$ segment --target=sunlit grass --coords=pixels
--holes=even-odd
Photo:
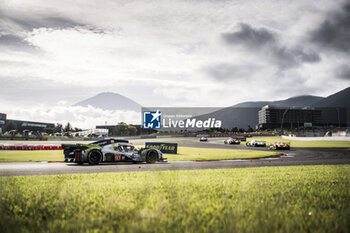
[[[10,177],[0,177],[0,229],[5,232],[199,232],[344,232],[350,230],[350,165],[338,166],[314,166],[251,168],[236,169],[177,171],[89,174]]]
[[[247,142],[249,142],[253,140],[266,141],[267,146],[274,143],[278,141],[289,142],[291,143],[291,147],[296,147],[296,148],[300,147],[311,148],[350,148],[350,141],[305,141],[295,140],[283,139],[282,137],[278,136],[275,136],[271,137],[261,137],[247,138]],[[224,140],[218,140],[215,142],[220,143],[224,143]],[[242,142],[242,144],[245,143],[246,142]]]
[[[30,162],[49,161],[63,161],[64,159],[64,155],[62,150],[44,150],[42,151],[0,151],[0,162]]]
[[[164,156],[168,158],[169,161],[173,161],[204,160],[218,160],[239,159],[243,159],[258,158],[274,156],[282,154],[278,152],[264,151],[243,150],[235,149],[218,149],[198,148],[184,147],[180,147],[177,154],[165,154]]]
[[[263,137],[251,138],[247,138],[247,141],[256,140],[266,141],[267,145],[275,143],[277,141],[289,142],[291,143],[291,147],[314,147],[325,148],[329,147],[330,148],[335,147],[333,148],[339,147],[343,148],[346,147],[350,147],[350,141],[306,141],[294,140],[284,139],[281,137],[276,137],[278,136],[274,137]]]

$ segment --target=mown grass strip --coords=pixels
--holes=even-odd
[[[291,147],[296,147],[296,148],[300,147],[307,148],[350,148],[350,141],[303,141],[295,140],[283,139],[283,138],[279,136],[274,136],[276,137],[263,137],[247,138],[247,142],[254,140],[262,141],[266,141],[267,146],[274,143],[278,141],[289,142],[291,143]],[[216,143],[224,143],[224,140],[217,140]],[[242,142],[243,146],[246,142]]]
[[[63,161],[64,159],[64,155],[62,150],[46,150],[44,151],[0,151],[0,162],[31,162],[50,161]]]
[[[278,141],[289,142],[291,143],[291,147],[306,147],[325,148],[343,148],[350,147],[350,141],[304,141],[294,140],[284,139],[281,137],[278,136],[274,137],[263,137],[251,138],[247,138],[247,141],[256,140],[266,141],[266,145],[272,144]]]
[[[261,158],[274,156],[282,154],[280,152],[264,151],[245,150],[235,149],[220,149],[198,148],[184,147],[180,147],[177,154],[165,154],[164,156],[170,161],[186,161],[219,160],[242,159],[246,159]]]

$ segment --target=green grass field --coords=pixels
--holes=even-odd
[[[61,150],[44,150],[42,151],[0,151],[0,162],[30,162],[49,161],[63,161],[64,159],[63,151]]]
[[[350,165],[322,166],[276,167],[208,170],[151,172],[111,173],[68,175],[0,177],[0,229],[4,232],[147,232],[263,232],[350,232]]]
[[[256,140],[266,141],[267,145],[275,143],[277,141],[291,142],[291,147],[306,147],[325,148],[333,148],[331,147],[338,148],[344,148],[349,147],[350,149],[350,141],[304,141],[292,140],[282,139],[282,137],[276,137],[263,137],[251,138],[247,138],[247,141]]]
[[[171,154],[165,154],[164,157],[168,158],[169,161],[175,161],[198,160],[211,160],[234,159],[257,158],[277,155],[281,153],[266,151],[268,152],[260,151],[237,150],[219,149],[210,149],[196,148],[180,147],[177,155]],[[63,151],[59,150],[55,151],[56,150],[48,151],[0,151],[0,162],[27,162],[50,161],[63,161],[64,159]]]
[[[282,154],[280,152],[264,151],[243,150],[235,149],[210,149],[200,148],[180,147],[177,154],[165,154],[164,157],[168,158],[169,161],[182,161],[205,160],[216,160],[239,159],[243,159],[258,158],[274,156]]]

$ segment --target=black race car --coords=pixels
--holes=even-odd
[[[161,151],[156,149],[150,148],[146,148],[138,149],[136,148],[126,140],[112,139],[106,139],[98,141],[88,144],[62,144],[62,148],[64,149],[65,158],[65,162],[73,162],[81,164],[86,163],[93,165],[98,164],[102,162],[132,162],[136,163],[141,162],[153,163],[158,162],[166,162]]]

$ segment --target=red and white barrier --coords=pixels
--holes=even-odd
[[[62,147],[58,145],[23,145],[5,144],[0,144],[0,150],[62,150]]]

